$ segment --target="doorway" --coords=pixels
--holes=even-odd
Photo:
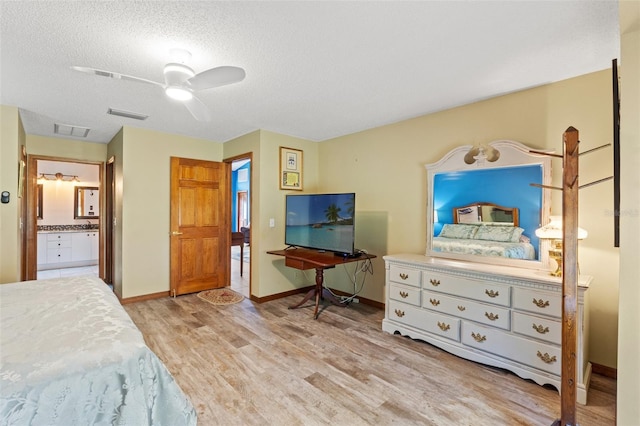
[[[252,167],[251,163],[252,153],[247,153],[224,160],[231,165],[230,187],[232,204],[231,209],[232,225],[231,223],[232,243],[230,257],[230,284],[231,288],[249,298],[251,293],[251,260],[252,256],[251,231],[251,197]]]
[[[94,193],[98,196],[97,203],[92,203],[90,208],[95,208],[96,213],[102,211],[102,185],[103,163],[45,156],[28,155],[27,177],[26,238],[22,240],[25,247],[25,279],[30,280],[55,276],[56,270],[72,273],[71,269],[93,265],[90,272],[102,277],[104,273],[103,264],[103,242],[102,221],[99,215],[79,214],[76,209],[77,201],[75,190],[80,187],[90,187],[97,189]],[[76,246],[81,248],[85,246],[86,250],[74,250],[72,245],[63,253],[49,253],[47,240],[49,232],[68,231],[82,231],[86,236],[86,241],[77,239]],[[47,274],[40,277],[39,270],[46,270]],[[78,237],[72,233],[64,235],[70,237]],[[86,269],[77,273],[87,273]]]

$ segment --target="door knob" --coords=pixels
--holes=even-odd
[[[184,234],[182,232],[174,231],[173,230],[172,235],[180,235]]]

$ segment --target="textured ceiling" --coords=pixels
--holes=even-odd
[[[319,141],[611,67],[611,60],[619,56],[618,2],[612,1],[507,1],[265,2],[125,1],[1,1],[0,104],[19,107],[27,134],[53,136],[54,122],[91,128],[86,140],[106,143],[125,125],[223,142],[258,129]],[[197,95],[207,105],[213,118],[208,124],[194,120],[184,106],[167,98],[160,87],[71,71],[71,66],[86,66],[163,82],[162,66],[170,61],[170,48],[188,49],[193,55],[188,64],[197,72],[225,64],[245,68],[247,76],[243,82],[201,92]],[[150,115],[144,122],[105,114],[109,107]]]

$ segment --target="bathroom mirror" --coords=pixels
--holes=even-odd
[[[502,140],[477,147],[468,145],[457,148],[449,152],[438,162],[426,165],[427,173],[427,255],[475,262],[507,265],[535,269],[544,269],[548,261],[546,242],[535,237],[535,229],[547,222],[550,212],[550,191],[530,184],[551,185],[551,160],[549,156],[533,151],[519,142]],[[525,259],[512,258],[505,254],[497,255],[494,250],[485,250],[478,247],[478,241],[455,240],[450,243],[456,247],[443,251],[440,246],[440,237],[448,237],[452,230],[451,224],[472,223],[485,224],[510,225],[522,228],[522,234],[526,241],[534,246],[535,254]],[[509,220],[495,219],[496,214],[483,213],[482,209],[489,205],[498,206],[500,216],[510,216]],[[460,218],[460,211],[467,213],[475,218]],[[512,207],[515,213],[506,214],[506,209],[500,206]],[[494,217],[486,221],[478,218],[483,217]],[[441,234],[447,224],[446,236]]]
[[[94,219],[99,217],[99,187],[87,187],[79,186],[75,188],[74,197],[74,219]]]

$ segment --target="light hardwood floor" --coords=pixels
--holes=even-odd
[[[331,306],[322,311],[318,319],[313,321],[311,304],[296,310],[287,310],[288,306],[299,301],[301,294],[261,304],[246,299],[235,305],[214,306],[192,295],[138,302],[124,306],[145,337],[148,344],[161,358],[196,408],[201,425],[550,425],[560,415],[560,399],[557,391],[520,378],[511,373],[458,358],[428,344],[381,331],[382,311],[359,303],[345,308]],[[578,405],[578,422],[582,425],[615,425],[615,380],[593,375],[587,406]]]
[[[246,297],[249,297],[250,291],[250,260],[243,263],[243,273],[241,277],[240,272],[240,261],[235,259],[232,257],[231,261],[231,265],[230,288]],[[231,248],[232,256],[235,254],[239,260],[240,251],[238,246],[232,246]],[[247,257],[246,253],[250,250],[249,246],[244,248],[245,253],[245,257]]]

